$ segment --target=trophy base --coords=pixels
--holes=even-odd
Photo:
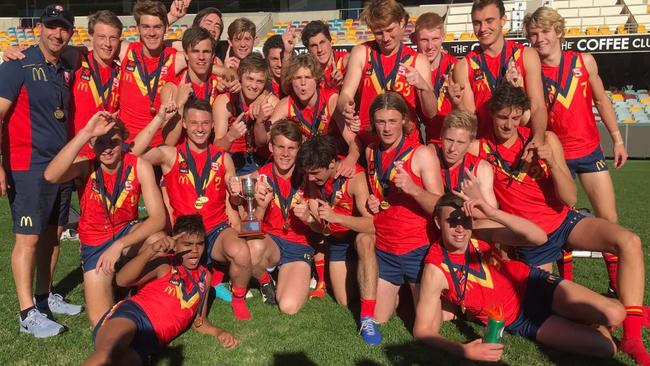
[[[259,221],[255,220],[241,220],[241,228],[240,233],[237,235],[242,238],[259,238],[264,237],[265,234],[261,231],[261,226]]]

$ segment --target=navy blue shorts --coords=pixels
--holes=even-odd
[[[93,343],[95,343],[96,337],[101,326],[108,320],[116,318],[125,318],[131,320],[136,326],[136,333],[132,341],[130,346],[141,358],[143,365],[147,365],[151,364],[151,356],[160,352],[160,347],[157,336],[149,319],[140,306],[131,300],[123,300],[115,305],[103,315],[93,330]]]
[[[328,253],[328,257],[330,262],[345,261],[349,259],[356,253],[354,249],[354,243],[356,236],[356,232],[351,232],[341,238],[330,236],[326,237],[326,241]]]
[[[213,261],[212,256],[211,258],[211,253],[218,238],[222,232],[226,229],[230,227],[227,222],[222,222],[215,227],[211,230],[207,232],[206,237],[205,250],[202,257],[201,263],[205,265],[210,265]]]
[[[71,197],[74,187],[74,183],[53,184],[46,181],[43,176],[44,171],[7,171],[7,178],[9,186],[8,195],[13,221],[13,231],[17,234],[26,234],[39,235],[47,226],[56,225],[67,225]]]
[[[567,165],[570,171],[573,178],[575,178],[576,174],[591,173],[603,171],[607,171],[608,169],[605,159],[604,155],[600,146],[597,146],[593,152],[586,156],[580,158],[574,159],[566,160]]]
[[[582,220],[585,216],[573,210],[569,210],[567,216],[558,228],[548,235],[548,241],[540,246],[533,246],[517,247],[518,259],[532,266],[539,266],[544,264],[551,263],[563,257],[562,249],[565,249],[566,242],[571,232],[577,223]]]
[[[262,166],[266,163],[265,160],[253,153],[247,152],[234,152],[236,153],[231,153],[231,155],[236,172],[236,176],[242,176],[250,174],[258,170]]]
[[[100,244],[92,246],[81,243],[80,248],[81,266],[84,273],[95,269],[100,256],[117,240],[127,235],[133,227],[138,221],[136,220],[127,224],[111,238]]]
[[[378,265],[379,278],[383,279],[395,285],[402,285],[405,277],[410,283],[419,283],[420,281],[423,265],[423,261],[429,249],[429,243],[402,255],[398,255],[377,249],[376,250]]]
[[[311,266],[312,260],[313,260],[314,250],[311,246],[297,243],[286,240],[271,234],[267,234],[275,243],[279,248],[281,255],[280,261],[278,262],[277,266],[298,261],[303,261]]]
[[[538,330],[552,313],[553,296],[554,292],[558,285],[563,279],[550,273],[533,266],[529,275],[525,294],[519,316],[504,329],[512,334],[526,337],[535,341]]]

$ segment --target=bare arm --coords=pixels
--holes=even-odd
[[[340,111],[343,111],[349,103],[354,103],[354,98],[356,94],[362,78],[362,73],[364,65],[366,49],[364,45],[357,45],[351,50],[345,75],[337,103],[337,106]]]
[[[480,186],[483,197],[487,203],[494,207],[498,207],[498,203],[494,193],[493,186],[494,173],[491,166],[487,161],[481,160],[478,165],[476,173],[477,177],[480,182]]]
[[[526,73],[525,78],[525,82],[526,92],[530,100],[530,112],[531,118],[530,123],[530,127],[533,133],[533,140],[539,143],[543,142],[544,137],[547,127],[547,111],[544,97],[543,86],[541,76],[541,63],[537,52],[529,47],[524,48],[523,56],[525,60],[524,65]]]
[[[453,108],[465,111],[472,113],[476,112],[474,100],[474,95],[469,83],[469,78],[467,60],[463,57],[455,64],[453,68],[451,81],[459,86],[462,90],[462,94],[461,103],[453,105]],[[455,98],[449,98],[454,102]]]
[[[556,135],[552,132],[548,131],[546,134],[546,142],[544,146],[537,149],[537,153],[540,158],[544,159],[551,172],[551,177],[553,181],[556,193],[560,199],[568,206],[573,207],[577,200],[577,188],[574,180],[573,180],[565,160],[563,149]]]
[[[434,117],[437,112],[437,97],[433,89],[431,77],[431,72],[428,60],[424,54],[418,54],[415,65],[415,68],[419,74],[422,80],[414,85],[418,98],[419,105],[420,105],[424,115],[429,119]]]
[[[236,140],[228,135],[228,121],[232,116],[228,107],[229,98],[224,94],[217,96],[213,105],[212,112],[214,124],[214,144],[226,151],[229,151],[233,141]]]
[[[349,191],[354,200],[356,208],[361,216],[345,215],[334,213],[327,219],[331,223],[336,223],[344,226],[355,232],[362,233],[374,233],[375,231],[372,215],[366,210],[366,203],[369,195],[364,172],[359,172],[353,176],[348,184]]]
[[[607,96],[601,79],[598,73],[597,63],[591,54],[583,53],[582,57],[589,73],[589,84],[592,90],[592,95],[593,101],[611,137],[614,151],[614,166],[618,169],[624,165],[628,156],[617,122],[616,117],[611,102]]]
[[[131,287],[139,285],[160,277],[164,275],[169,269],[169,264],[165,263],[165,259],[160,256],[163,254],[155,249],[154,245],[148,245],[143,247],[136,257],[127,262],[116,275],[115,280],[116,284],[121,287]]]
[[[421,177],[424,188],[414,183],[409,175],[402,169],[398,169],[395,178],[395,185],[405,193],[413,197],[428,215],[432,214],[438,200],[443,193],[443,187],[438,159],[428,147],[420,146],[414,153],[412,164],[413,173]]]

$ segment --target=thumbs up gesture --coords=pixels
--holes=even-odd
[[[422,76],[414,67],[407,65],[403,63],[400,63],[400,68],[399,72],[403,73],[405,77],[408,84],[414,87],[419,90],[425,90],[429,87],[426,82]]]

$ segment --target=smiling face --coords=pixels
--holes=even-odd
[[[242,93],[247,100],[252,101],[256,99],[264,90],[267,79],[265,72],[260,71],[258,72],[244,72],[240,80]]]
[[[207,111],[196,109],[189,109],[186,113],[183,122],[183,126],[186,130],[187,137],[192,144],[199,148],[203,148],[207,145],[208,139],[213,126],[211,113]]]
[[[385,55],[388,55],[397,50],[397,49],[401,43],[402,37],[404,33],[404,27],[403,20],[391,23],[385,26],[377,26],[376,28],[372,28],[372,32],[375,37],[375,40],[379,46],[381,53]]]
[[[461,161],[468,149],[472,141],[471,135],[468,129],[452,127],[443,132],[441,137],[442,141],[442,149],[445,162],[450,167]]]
[[[319,33],[309,39],[307,47],[309,53],[313,55],[324,68],[330,60],[332,56],[332,44],[323,33]]]
[[[291,83],[294,94],[297,97],[301,103],[305,104],[310,101],[315,94],[316,93],[317,83],[309,69],[304,67],[300,67],[294,75]]]
[[[406,120],[402,114],[398,111],[393,109],[380,109],[375,112],[374,119],[374,124],[376,132],[380,138],[383,145],[386,146],[391,146],[398,142],[403,137],[403,126],[406,122]]]
[[[520,125],[523,114],[523,110],[519,108],[506,107],[491,114],[494,122],[494,129],[497,142],[501,144],[514,141],[518,137],[517,130]]]
[[[230,45],[235,57],[241,60],[251,53],[253,48],[254,43],[256,42],[257,38],[252,36],[249,32],[244,32],[237,35],[232,39],[229,40]]]
[[[502,31],[506,21],[506,16],[501,17],[499,10],[496,5],[490,4],[481,9],[474,11],[471,15],[473,30],[481,46],[485,48],[497,42],[502,37]]]
[[[417,43],[418,51],[423,54],[427,56],[427,58],[430,63],[438,58],[442,49],[442,45],[444,37],[444,34],[440,28],[436,28],[432,29],[423,29],[418,32],[417,37]]]
[[[93,28],[93,33],[91,36],[92,39],[93,53],[95,55],[106,64],[111,64],[114,59],[115,59],[120,48],[120,29],[108,24],[97,22]]]
[[[336,163],[332,161],[327,168],[321,168],[305,169],[305,172],[309,181],[315,183],[316,185],[321,187],[325,185],[328,180],[334,176]]]
[[[156,16],[150,15],[141,15],[140,22],[137,27],[140,34],[140,38],[144,45],[148,50],[153,51],[160,49],[163,45],[163,38],[166,31],[166,27],[162,20]]]
[[[285,173],[289,171],[294,167],[299,147],[298,141],[293,141],[282,135],[279,135],[274,137],[272,141],[269,144],[269,148],[272,154],[274,164],[280,173]]]
[[[100,163],[105,166],[112,169],[118,164],[121,159],[121,148],[123,140],[118,131],[112,129],[110,132],[91,141],[91,146]]]
[[[48,23],[48,25],[40,24],[40,42],[46,50],[48,52],[53,55],[59,55],[72,37],[73,29],[65,27],[57,23]]]
[[[440,229],[441,235],[441,240],[446,249],[451,252],[463,252],[468,244],[472,234],[472,218],[464,214],[461,208],[446,206],[440,208],[438,213],[435,218],[435,222]]]
[[[175,253],[180,254],[182,259],[182,264],[189,269],[196,269],[198,265],[204,250],[205,242],[204,243],[205,238],[203,235],[195,234],[185,234],[176,240]]]
[[[527,36],[531,42],[531,46],[537,51],[541,59],[546,58],[561,51],[561,42],[562,34],[560,34],[552,27],[545,28],[538,26],[529,26],[527,30]]]
[[[213,53],[212,42],[208,39],[204,39],[196,44],[195,46],[190,48],[186,53],[186,57],[188,64],[189,68],[193,70],[197,75],[206,75],[211,72],[212,66]]]
[[[218,41],[220,39],[223,29],[223,22],[221,18],[215,13],[207,14],[200,22],[198,26],[210,32],[214,39]]]
[[[268,54],[266,58],[267,60],[272,74],[275,79],[280,79],[282,71],[282,49],[278,48],[272,48],[268,50]]]

